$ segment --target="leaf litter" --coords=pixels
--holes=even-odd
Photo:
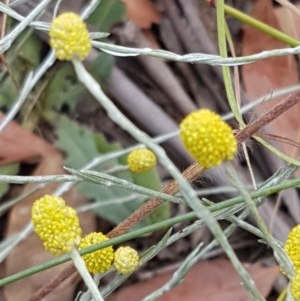
[[[299,79],[298,75],[296,58],[290,56],[284,56],[266,59],[255,63],[241,66],[243,82],[246,92],[250,99],[257,98],[274,90],[284,88],[298,84]],[[242,55],[249,55],[267,50],[285,48],[285,44],[266,34],[248,25],[244,25],[243,30]],[[267,129],[269,133],[295,140],[299,142],[300,138],[298,129],[299,125],[300,103],[268,125]],[[281,29],[280,24],[285,23],[287,28],[286,15],[282,12],[280,15],[275,13],[271,0],[261,0],[255,2],[251,16],[277,29]],[[275,142],[280,145],[281,149],[287,154],[292,157],[297,157],[300,153],[295,147],[285,143]],[[262,103],[257,110],[262,113],[267,111],[282,99],[278,98]]]
[[[232,266],[231,262],[225,259],[218,259],[214,260],[201,262],[193,266],[187,275],[179,285],[156,300],[161,301],[177,301],[181,300],[188,301],[217,301],[222,300],[229,301],[250,301],[251,299],[242,284],[239,276]],[[126,301],[139,301],[155,290],[159,288],[169,280],[173,276],[173,271],[162,275],[156,276],[149,280],[128,286],[111,296],[107,301],[120,301],[126,299]],[[279,269],[276,267],[265,267],[257,263],[255,264],[244,264],[262,295],[267,297],[277,276],[279,275]]]

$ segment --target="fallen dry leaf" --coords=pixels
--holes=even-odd
[[[0,164],[2,165],[13,162],[24,162],[33,161],[44,156],[48,152],[51,150],[52,146],[47,143],[43,140],[29,131],[28,131],[18,124],[12,120],[8,125],[0,134]],[[6,117],[0,112],[0,122]]]
[[[155,300],[162,301],[213,301],[226,300],[235,301],[248,301],[252,300],[241,283],[241,279],[232,266],[229,260],[220,259],[216,260],[201,262],[194,266],[179,285],[169,292]],[[153,291],[159,288],[170,279],[173,273],[168,273],[163,275],[157,276],[147,281],[126,287],[110,297],[107,301],[139,301]],[[266,298],[270,292],[272,285],[279,273],[278,267],[264,267],[259,264],[244,264],[261,294]]]
[[[294,85],[298,83],[298,76],[296,60],[293,56],[285,56],[281,57],[276,57],[263,60],[242,66],[242,73],[243,83],[247,94],[251,100],[274,90]],[[258,53],[262,51],[288,47],[285,44],[255,29],[248,25],[244,25],[244,29],[242,45],[242,54],[246,56],[251,54]],[[300,103],[299,103],[274,121],[268,126],[268,130],[272,134],[288,138],[299,142],[299,125]],[[255,18],[268,24],[280,30],[280,25],[273,8],[271,0],[257,0],[254,5],[253,10],[251,15]],[[297,156],[299,152],[294,147],[287,144],[278,142],[282,150],[287,154],[293,157]],[[277,99],[264,103],[258,108],[258,112],[264,113],[280,101],[280,99]]]
[[[296,14],[287,8],[283,7],[279,6],[281,7],[276,7],[274,10],[276,16],[280,27],[283,32],[299,40],[300,38],[300,29],[299,25],[300,17],[298,14]],[[295,7],[300,11],[300,5],[296,3]]]
[[[45,251],[40,240],[35,234],[32,234],[16,246],[10,253],[5,262],[5,270],[6,276],[47,261],[54,258]],[[54,277],[65,267],[65,264],[34,275],[4,287],[4,292],[7,301],[22,301],[26,300],[44,285],[50,281]],[[51,194],[60,185],[56,183],[48,185],[43,189],[32,195],[16,205],[11,210],[9,216],[6,237],[12,235],[22,229],[30,220],[30,215],[32,202],[46,194]],[[35,171],[34,175],[62,174],[63,158],[61,154],[52,148],[43,159]],[[74,290],[78,282],[79,278],[72,277],[61,285],[47,297],[47,301],[65,300],[63,301],[73,300]],[[73,188],[62,196],[70,206],[77,207],[86,203],[86,198],[79,194],[75,188]],[[87,212],[79,214],[84,234],[94,231],[96,227],[95,217],[91,212]],[[33,187],[33,184],[27,184],[22,192]]]
[[[283,57],[279,57],[267,59],[242,66],[242,71],[243,81],[247,94],[251,98],[258,97],[275,89],[295,84],[298,82],[297,68],[295,59],[291,56],[285,56]],[[246,24],[243,28],[242,55],[249,55],[263,51],[272,49],[285,48],[285,44],[262,32]],[[271,0],[259,0],[255,2],[251,16],[280,30],[279,23],[274,12]]]
[[[152,25],[154,23],[159,23],[161,19],[161,16],[159,12],[151,1],[147,0],[121,0],[126,4],[127,8],[127,15],[128,19],[136,23],[140,28],[145,29],[149,29]]]

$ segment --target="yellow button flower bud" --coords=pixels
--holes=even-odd
[[[137,251],[132,248],[128,246],[124,247],[119,247],[115,253],[114,264],[115,267],[117,271],[121,274],[127,274],[131,273],[138,267],[139,261],[139,257]]]
[[[127,160],[128,167],[132,172],[139,173],[147,172],[148,171],[155,167],[157,163],[157,160],[155,154],[151,151],[145,148],[139,148],[141,149],[136,149],[130,153],[129,154]]]
[[[290,292],[292,296],[294,301],[300,301],[300,272],[296,272],[296,273],[292,280],[291,279]]]
[[[76,58],[81,61],[85,59],[88,55],[91,49],[91,40],[86,26],[80,16],[75,13],[71,12],[66,12],[56,17],[52,23],[50,30],[50,45],[55,52],[56,56],[59,60],[73,60],[71,59]]]
[[[66,205],[63,199],[55,196],[45,195],[45,196],[35,201],[32,208],[32,219],[35,233],[40,237],[46,250],[50,252],[52,255],[57,256],[70,252],[73,246],[78,246],[80,242],[82,231],[80,227],[79,220],[77,213],[74,209]]]
[[[86,265],[89,272],[95,274],[99,273],[103,273],[110,269],[112,262],[114,258],[114,251],[112,246],[110,246],[105,248],[98,250],[92,253],[87,254],[82,257]],[[81,241],[79,248],[80,250],[87,247],[103,242],[110,239],[101,232],[98,233],[94,232],[85,236]]]
[[[224,161],[232,159],[237,151],[237,142],[231,128],[227,123],[223,121],[219,115],[207,109],[200,109],[202,110],[195,111],[186,116],[180,124],[180,137],[185,147],[201,166],[208,168],[219,165]]]
[[[291,229],[291,230],[285,243],[284,249],[287,255],[288,255],[294,266],[295,270],[300,269],[300,224],[298,224],[298,225]]]

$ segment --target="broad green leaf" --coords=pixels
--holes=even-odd
[[[56,65],[52,70],[48,72],[47,77],[48,82],[42,102],[43,110],[56,109],[54,110],[60,111],[65,104],[72,111],[74,110],[79,99],[83,97],[83,93],[86,93],[88,98],[90,96],[82,84],[78,81],[71,63],[67,62],[63,62]],[[113,60],[111,56],[101,53],[93,61],[93,62],[89,68],[90,73],[94,76],[97,81],[104,85],[106,84],[111,72],[113,64]]]
[[[59,63],[51,70],[47,73],[47,77],[48,83],[44,93],[44,96],[42,100],[42,107],[47,110],[47,109],[53,109],[60,111],[63,105],[67,105],[71,111],[75,109],[78,100],[85,88],[79,83],[77,79],[71,63],[67,62],[62,62],[64,63]]]
[[[83,93],[86,93],[90,97],[83,86],[78,82],[71,64],[66,62],[62,62],[53,70],[49,71],[47,77],[49,82],[46,89],[42,103],[43,110],[55,109],[59,111],[65,104],[72,112],[75,108],[78,100],[83,97]],[[94,11],[87,21],[94,26],[95,30],[102,31],[106,31],[114,24],[124,20],[125,12],[125,5],[119,0],[102,0],[98,7]],[[99,52],[98,56],[93,61],[88,67],[89,71],[102,86],[106,84],[111,72],[113,65],[113,57],[107,54]]]
[[[25,36],[21,35],[20,43],[18,45],[15,50],[17,53],[17,55],[31,66],[36,68],[39,64],[41,59],[41,52],[43,44],[39,37],[34,33],[32,29],[30,29],[23,35]]]
[[[86,128],[81,126],[75,122],[72,121],[65,116],[61,116],[58,120],[57,128],[56,132],[58,139],[56,145],[62,150],[66,152],[65,165],[73,168],[80,169],[94,157],[97,155],[97,148],[95,143],[94,134]]]
[[[19,171],[19,164],[17,163],[11,163],[4,165],[0,165],[0,174],[3,175],[17,175]],[[9,184],[5,183],[0,183],[0,197],[1,197],[7,192],[9,188]]]
[[[107,85],[108,80],[110,77],[114,61],[112,56],[105,53],[101,53],[94,59],[93,64],[90,65],[88,69],[89,71],[100,83],[103,86]]]
[[[133,181],[135,184],[149,188],[154,190],[158,190],[157,187],[160,187],[159,189],[161,189],[161,183],[160,179],[156,171],[152,170],[146,173],[138,174],[136,174],[132,173]],[[151,222],[151,223],[155,223],[169,218],[170,216],[170,204],[167,202],[165,202],[157,208],[153,212],[148,218]]]
[[[87,20],[87,22],[95,26],[96,29],[102,32],[106,32],[109,31],[110,27],[115,24],[119,22],[124,21],[125,17],[126,7],[124,3],[119,0],[102,0],[100,4],[94,11]]]
[[[86,127],[80,125],[66,117],[59,117],[57,125],[57,146],[66,153],[65,165],[72,168],[78,169],[82,168],[96,157],[100,155],[121,149],[119,145],[115,143],[109,143],[102,134],[94,133]],[[115,224],[119,223],[123,220],[146,201],[148,197],[137,195],[125,188],[113,187],[109,187],[86,182],[78,184],[78,188],[80,192],[89,197],[100,205],[93,210],[101,217],[110,221]],[[140,175],[133,175],[129,170],[114,173],[114,176],[124,179],[133,183],[138,184],[156,190],[160,190],[161,186],[159,179],[158,174],[154,171]],[[161,207],[161,211],[156,211],[155,215],[144,220],[140,225],[147,225],[155,220],[169,217],[169,204]],[[95,168],[96,171],[104,171],[113,167],[118,166],[124,161],[124,157],[122,158],[112,159]]]
[[[0,78],[0,106],[8,108],[15,100],[19,92],[20,87],[23,85],[24,78],[28,75],[28,73],[38,66],[41,58],[41,52],[42,42],[38,38],[31,30],[27,30],[19,36],[10,48],[6,53],[5,57],[7,66],[10,72],[6,73],[2,72]]]
[[[0,81],[0,107],[2,108],[6,108],[10,107],[13,102],[16,98],[18,94],[16,87],[13,82],[10,76],[6,76],[1,80]]]

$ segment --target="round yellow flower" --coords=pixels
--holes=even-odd
[[[207,109],[200,109],[202,110],[195,111],[186,116],[180,124],[180,137],[185,147],[201,166],[208,168],[219,165],[224,161],[232,159],[237,151],[237,142],[232,130],[228,124],[223,121],[219,115]]]
[[[78,246],[80,242],[82,231],[80,227],[79,220],[77,213],[74,209],[66,205],[63,199],[55,196],[45,195],[45,196],[35,201],[32,208],[32,219],[35,233],[40,237],[46,250],[55,256],[58,256],[70,252],[73,246]]]
[[[289,234],[287,239],[285,243],[284,249],[287,255],[288,255],[294,266],[295,270],[300,269],[300,224],[299,224],[293,228],[292,229]]]
[[[103,273],[110,269],[114,258],[114,251],[112,246],[111,246],[98,250],[92,253],[87,254],[82,257],[86,265],[89,272],[95,274],[99,273]],[[79,248],[80,250],[87,247],[103,242],[109,239],[109,238],[100,232],[98,233],[94,232],[85,236],[81,241]]]
[[[127,161],[127,162],[129,170],[136,173],[141,173],[146,172],[150,170],[156,166],[157,162],[157,160],[155,154],[151,151],[145,148],[141,148],[133,150],[128,156]]]
[[[91,49],[91,40],[86,26],[80,16],[75,13],[71,12],[66,12],[56,17],[51,25],[49,36],[50,34],[50,45],[55,52],[56,56],[59,60],[72,60],[74,57],[82,61],[87,57]]]
[[[128,274],[133,272],[138,266],[139,262],[139,258],[138,254],[136,250],[128,246],[124,247],[119,247],[115,253],[114,264],[115,267],[117,271],[121,274]]]
[[[300,272],[297,272],[291,281],[290,290],[290,292],[292,296],[294,301],[300,301]]]

